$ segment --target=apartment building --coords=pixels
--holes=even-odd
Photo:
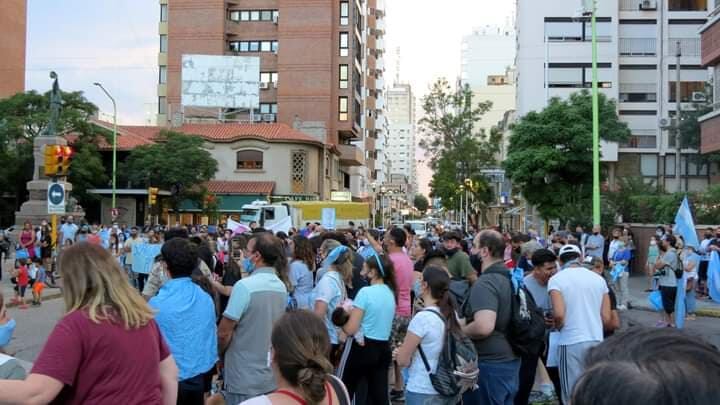
[[[389,131],[386,158],[390,160],[390,184],[405,183],[409,186],[405,189],[411,202],[412,197],[418,190],[415,153],[416,149],[415,137],[416,133],[415,106],[414,92],[409,84],[396,83],[387,91],[388,103],[387,113],[389,122]]]
[[[701,128],[701,153],[711,153],[720,151],[720,108],[719,110],[720,100],[720,5],[716,5],[715,9],[711,12],[708,18],[708,22],[701,28],[701,62],[704,67],[708,67],[712,70],[714,79],[712,92],[713,96],[712,104],[713,110],[699,119]]]
[[[516,53],[516,36],[512,25],[508,22],[504,27],[492,25],[487,25],[474,28],[472,33],[463,37],[461,45],[461,79],[464,84],[468,84],[473,89],[487,86],[487,76],[504,74],[507,69],[514,65]]]
[[[681,55],[680,62],[681,100],[683,109],[693,108],[692,101],[700,96],[708,77],[708,70],[701,65],[699,28],[705,25],[713,0],[613,0],[597,2],[598,74],[600,92],[617,101],[619,118],[627,123],[632,132],[631,140],[620,145],[601,143],[603,158],[611,186],[617,177],[640,177],[664,186],[667,191],[678,190],[675,180],[675,141],[669,129],[676,109],[676,43],[680,43]],[[591,87],[591,30],[589,18],[577,15],[578,0],[560,0],[549,2],[517,0],[518,49],[517,60],[517,116],[522,116],[533,110],[541,110],[551,97],[566,97],[571,93]],[[695,150],[683,149],[680,169],[682,190],[700,190],[708,186],[710,171],[706,165],[699,165],[687,157],[696,154]]]
[[[3,55],[0,59],[0,98],[5,98],[24,91],[25,85],[26,45],[27,0],[4,0],[2,4],[2,12],[0,12],[0,55]]]
[[[181,57],[186,54],[260,56],[260,105],[255,111],[227,110],[221,113],[223,120],[240,122],[251,120],[282,123],[315,137],[322,142],[337,146],[337,154],[327,150],[322,170],[326,175],[321,195],[328,199],[330,191],[349,190],[357,199],[369,199],[368,186],[375,178],[375,147],[378,134],[376,123],[382,119],[383,102],[384,6],[381,0],[318,1],[314,0],[160,0],[158,103],[158,125],[167,125],[195,119],[206,121],[217,120],[218,113],[181,107]]]

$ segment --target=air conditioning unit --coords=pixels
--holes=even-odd
[[[706,96],[704,92],[692,92],[691,99],[694,102],[705,102],[706,100]]]
[[[272,16],[272,22],[277,25],[278,24],[279,16],[276,14]]]
[[[259,88],[265,90],[269,89],[269,83],[265,82],[260,82]]]
[[[660,128],[662,129],[666,129],[671,127],[672,125],[672,123],[670,119],[668,118],[661,118],[658,123]]]
[[[262,121],[270,123],[275,122],[275,114],[263,114],[262,117]]]
[[[656,0],[642,0],[639,5],[639,9],[645,11],[657,10],[657,5]]]

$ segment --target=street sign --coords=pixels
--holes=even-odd
[[[47,199],[48,207],[48,214],[65,214],[65,188],[63,184],[59,183],[50,183],[48,187],[48,195]]]

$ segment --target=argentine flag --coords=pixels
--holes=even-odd
[[[697,250],[699,246],[699,243],[688,201],[687,195],[683,200],[675,218],[675,225],[673,229],[673,234],[680,235],[683,237],[685,246],[692,246]]]
[[[713,251],[708,265],[708,278],[707,285],[708,291],[710,296],[715,302],[720,303],[720,257],[717,252]]]

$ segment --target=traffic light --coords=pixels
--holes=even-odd
[[[68,176],[70,172],[70,168],[74,153],[73,147],[67,146],[59,146],[60,155],[57,170],[57,176]]]
[[[157,202],[157,197],[159,189],[155,187],[151,187],[148,189],[149,203],[151,206],[156,204]]]
[[[46,145],[44,151],[44,170],[45,176],[49,177],[56,176],[60,167],[61,162],[62,158],[62,146],[58,145]]]

